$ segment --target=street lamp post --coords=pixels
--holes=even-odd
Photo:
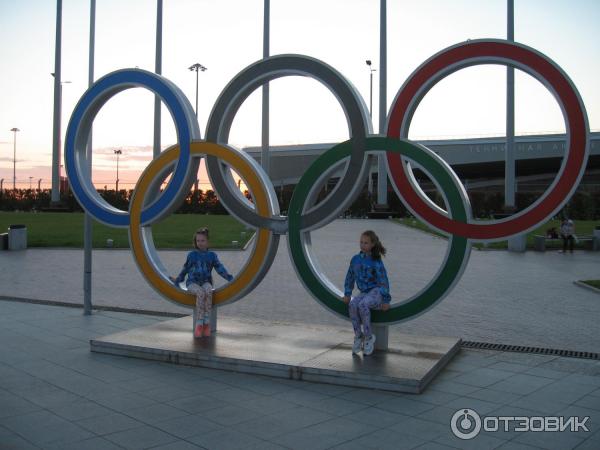
[[[3,190],[3,186],[4,178],[0,179],[0,194]]]
[[[13,147],[13,190],[16,190],[16,136],[18,131],[21,131],[17,128],[15,127],[10,130],[14,133]]]
[[[41,191],[41,183],[42,179],[40,178],[38,181],[38,191]]]
[[[62,0],[56,0],[56,33],[55,42],[53,95],[53,120],[52,143],[52,178],[51,205],[58,205],[60,202],[59,179],[60,147],[61,113],[60,91],[62,51]]]
[[[372,120],[372,109],[373,87],[373,72],[377,70],[372,68],[372,60],[366,60],[365,62],[369,69],[370,73],[370,86],[369,109],[369,115]],[[368,192],[370,196],[373,190],[373,178],[371,173],[369,171],[368,180]]]
[[[196,119],[198,116],[198,71],[205,71],[208,69],[200,63],[196,63],[187,68],[191,71],[195,71],[196,73],[196,88],[195,109]]]
[[[29,176],[30,185],[29,186],[29,190],[33,189],[32,188],[32,182],[33,176]]]
[[[372,68],[372,61],[370,60],[366,60],[366,63],[369,68],[370,74],[370,93],[369,112],[371,119],[372,117],[372,107],[373,87],[373,73],[377,70]]]
[[[113,153],[117,155],[117,162],[116,181],[116,192],[118,192],[119,188],[118,189],[119,179],[119,157],[122,153],[122,150],[120,149],[115,149]]]
[[[60,95],[61,115],[62,113],[62,101],[63,93],[62,95],[63,89],[63,85],[65,84],[69,84],[72,82],[70,81],[62,81],[61,80],[59,93]],[[59,164],[59,194],[60,192],[61,186],[62,170],[63,164]],[[61,128],[62,126],[62,119],[61,121]],[[60,152],[59,155],[60,157]]]
[[[67,80],[68,81],[61,81],[59,85],[59,107],[60,115],[62,115],[62,110],[63,84],[69,84],[72,82]],[[62,170],[63,164],[60,163],[61,156],[61,152],[59,152],[58,161],[59,159],[58,168],[59,166],[58,175],[58,179],[59,181],[58,186],[59,198],[60,196],[61,182]],[[60,149],[61,138],[62,132],[62,117],[59,117],[58,122],[58,144]],[[51,73],[52,76],[55,77],[55,73]]]

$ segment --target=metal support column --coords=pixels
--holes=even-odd
[[[516,194],[515,142],[515,97],[514,74],[514,67],[507,67],[507,86],[506,109],[506,144],[505,167],[505,212],[510,213],[515,212],[516,204],[515,198]],[[507,0],[507,40],[514,43],[514,0]],[[511,237],[508,240],[508,247],[509,251],[518,252],[524,252],[526,248],[526,234]]]
[[[60,154],[61,115],[60,93],[61,85],[61,51],[62,29],[62,0],[57,0],[56,25],[55,50],[54,87],[53,133],[52,158],[52,177],[51,204],[58,204],[60,201],[60,182],[59,178]]]
[[[156,37],[155,62],[155,74],[162,74],[162,28],[163,6],[163,0],[157,0],[157,14]],[[159,157],[161,150],[161,103],[159,95],[155,95],[154,108],[154,130],[153,153],[153,158]]]
[[[83,281],[84,299],[84,315],[92,315],[92,242],[93,226],[92,217],[86,212],[84,216],[84,277]],[[95,38],[95,20],[96,0],[90,0],[90,29],[89,52],[88,86],[92,86],[94,78],[94,60]],[[88,140],[86,154],[87,168],[90,178],[92,171],[92,131],[90,128],[90,134]]]
[[[387,98],[386,94],[387,88],[387,7],[386,0],[380,0],[380,67],[379,74],[380,78],[379,89],[379,133],[383,135],[386,133],[387,111]],[[377,204],[382,205],[387,205],[387,174],[385,158],[385,154],[381,153],[378,158]],[[373,329],[377,339],[374,346],[378,350],[388,350],[388,345],[389,327],[386,325],[374,325]]]
[[[387,98],[386,94],[387,88],[387,10],[386,0],[380,0],[380,66],[379,75],[380,79],[379,88],[379,134],[386,134],[387,102]],[[387,205],[387,174],[385,158],[385,154],[381,153],[378,157],[378,171],[377,194],[377,203],[380,205]]]
[[[269,133],[269,84],[268,82],[263,85],[262,92],[262,139],[261,164],[268,176],[270,172]],[[263,45],[263,58],[269,57],[270,47],[269,49],[270,37],[270,0],[264,0],[264,12]]]

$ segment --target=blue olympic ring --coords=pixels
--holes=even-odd
[[[83,95],[74,110],[67,129],[65,145],[65,162],[70,184],[75,196],[84,209],[99,221],[107,225],[117,227],[128,227],[130,222],[129,213],[115,208],[100,197],[93,186],[90,174],[86,167],[85,152],[93,120],[100,109],[110,98],[119,92],[134,87],[144,87],[158,95],[168,108],[175,123],[180,153],[176,168],[168,185],[156,201],[145,208],[142,213],[142,224],[152,222],[170,213],[173,208],[173,201],[185,189],[190,189],[195,177],[195,172],[191,166],[190,144],[193,139],[200,139],[200,132],[194,111],[188,99],[178,87],[167,79],[153,73],[138,69],[125,69],[111,73],[100,79]]]

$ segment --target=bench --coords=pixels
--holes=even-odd
[[[534,235],[534,251],[546,251],[546,242],[557,243],[562,247],[563,242],[562,238],[549,238],[545,236],[541,235]],[[576,243],[590,243],[591,249],[595,251],[600,250],[600,239],[592,235],[583,235],[581,236],[577,236]]]

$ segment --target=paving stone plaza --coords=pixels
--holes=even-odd
[[[1,74],[0,207],[7,231],[0,239],[0,450],[126,450],[515,449],[600,449],[600,288],[600,225],[600,91],[590,74],[598,72],[599,32],[600,2],[495,2],[389,2],[348,2],[269,2],[100,2],[74,2],[14,2],[2,11],[6,66]],[[72,247],[81,233],[85,249]],[[166,222],[176,212],[183,221]],[[61,231],[48,240],[47,230]]]
[[[259,448],[424,448],[590,448],[600,448],[600,364],[599,360],[501,351],[462,349],[420,395],[416,395],[276,378],[94,353],[90,352],[90,339],[165,321],[174,317],[102,310],[83,317],[82,308],[29,303],[25,299],[81,304],[82,292],[82,251],[31,249],[19,252],[0,252],[0,310],[0,448],[110,449],[115,448]],[[460,337],[464,340],[592,352],[600,348],[597,320],[600,315],[600,296],[573,284],[577,279],[596,278],[600,253],[583,251],[565,255],[550,251],[517,253],[474,250],[462,279],[447,298],[417,319],[390,327],[390,337],[401,334]],[[349,257],[357,251],[360,231],[371,228],[377,231],[390,252],[385,260],[390,276],[393,301],[401,301],[423,288],[437,271],[446,248],[446,241],[387,221],[340,220],[314,233],[313,243],[324,270],[332,281],[341,286]],[[342,333],[351,329],[350,323],[332,315],[308,296],[291,267],[284,241],[272,268],[261,284],[248,297],[219,311],[219,318],[261,327],[306,325],[318,332]],[[93,300],[95,305],[178,314],[191,312],[161,299],[140,276],[128,250],[94,250]],[[513,422],[507,431],[489,429],[490,417],[587,417],[586,430],[554,432],[519,431]],[[454,415],[464,409],[474,410],[487,425],[471,440],[455,437],[450,424]],[[221,259],[233,273],[243,265],[246,251],[220,251]],[[159,252],[169,271],[176,273],[186,253],[178,251]]]

